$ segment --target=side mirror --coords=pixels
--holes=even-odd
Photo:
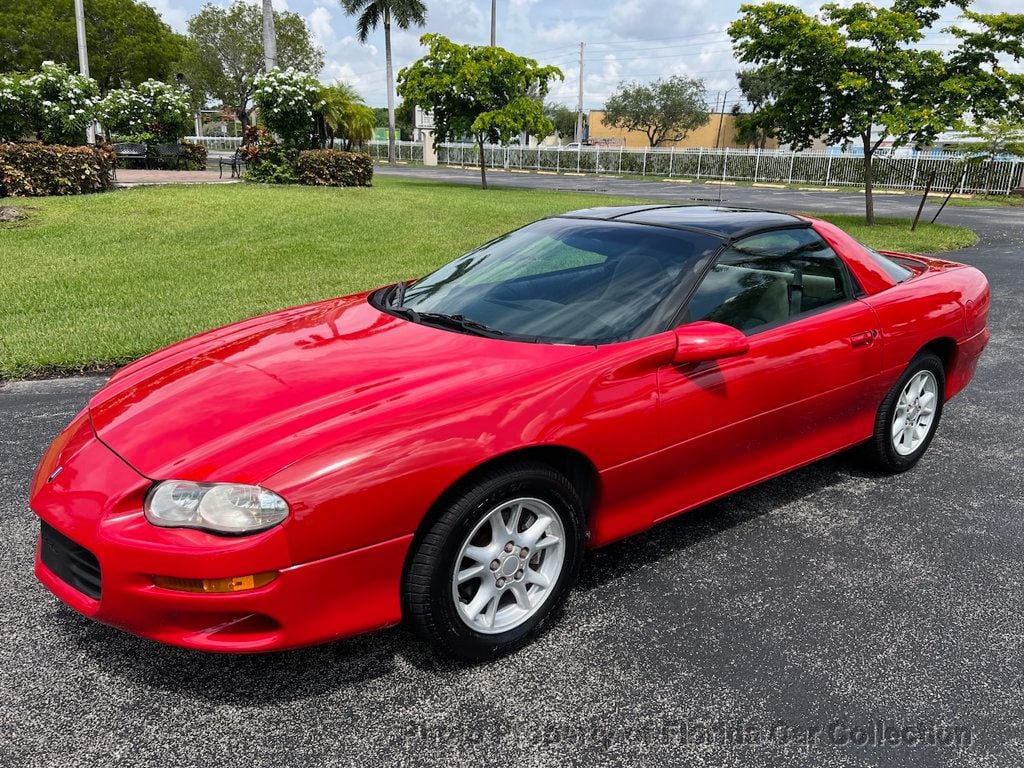
[[[749,349],[748,339],[742,332],[730,326],[710,321],[698,321],[675,329],[676,347],[672,360],[674,364],[698,363],[738,356],[746,353]]]

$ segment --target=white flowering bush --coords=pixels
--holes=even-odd
[[[98,99],[98,87],[94,79],[69,71],[66,66],[47,61],[42,64],[40,71],[21,79],[18,90],[27,120],[28,131],[37,135],[46,144],[84,144],[86,127],[94,118],[95,106]]]
[[[17,141],[23,138],[28,131],[29,125],[27,118],[28,109],[25,96],[20,77],[12,74],[0,74],[0,143]]]
[[[276,68],[255,78],[253,97],[263,123],[273,132],[278,135],[286,146],[301,148],[312,146],[315,113],[325,105],[320,95],[321,85],[313,75],[290,68],[283,70]]]
[[[97,106],[97,117],[108,131],[119,136],[136,136],[148,133],[156,142],[176,142],[188,133],[192,117],[188,95],[185,90],[159,81],[150,79],[135,87],[112,90]]]

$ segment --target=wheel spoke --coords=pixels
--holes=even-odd
[[[535,552],[549,548],[558,544],[561,540],[559,537],[549,534],[534,545],[533,549]]]
[[[480,564],[485,565],[489,564],[493,558],[493,554],[490,548],[484,548],[472,545],[468,545],[463,552],[464,557],[468,558]]]
[[[542,587],[548,587],[551,583],[547,576],[542,573],[531,568],[527,568],[524,581],[527,584],[536,584]]]
[[[510,588],[520,609],[528,611],[531,607],[530,597],[525,585],[521,582],[517,582]]]
[[[532,550],[535,549],[537,543],[544,535],[548,527],[552,523],[552,518],[547,515],[539,515],[526,531],[521,534],[519,540],[522,546]]]
[[[479,577],[487,573],[488,569],[482,564],[478,564],[462,570],[457,575],[458,583],[462,584],[466,582]]]
[[[496,599],[498,596],[493,586],[484,581],[475,595],[465,608],[466,614],[470,620],[475,620],[482,610],[487,606],[490,601]]]
[[[922,408],[926,408],[930,407],[930,404],[934,401],[935,395],[932,391],[926,391],[921,394],[920,399],[920,404]]]
[[[484,617],[485,624],[489,627],[493,628],[498,607],[500,603],[500,594],[494,594],[488,603]]]
[[[892,433],[894,437],[902,431],[906,425],[906,419],[901,416],[896,419],[893,425]]]
[[[507,527],[508,531],[513,534],[517,532],[523,509],[523,504],[519,503],[512,509]]]
[[[502,514],[502,510],[498,509],[491,513],[488,521],[490,525],[492,537],[492,543],[496,545],[502,544],[509,537],[509,531],[504,521]]]

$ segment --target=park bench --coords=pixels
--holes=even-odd
[[[114,143],[113,146],[115,157],[115,166],[120,164],[123,160],[126,162],[132,160],[143,163],[144,167],[149,168],[149,163],[147,147],[144,143],[126,142],[124,143]]]
[[[230,168],[230,178],[241,177],[241,172],[242,168],[245,164],[245,158],[241,150],[237,150],[228,158],[221,157],[218,159],[219,173],[219,177],[223,178],[223,168],[226,166]]]

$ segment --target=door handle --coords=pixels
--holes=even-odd
[[[850,336],[851,346],[854,348],[871,345],[878,336],[878,331],[873,329],[873,330],[854,334]]]

